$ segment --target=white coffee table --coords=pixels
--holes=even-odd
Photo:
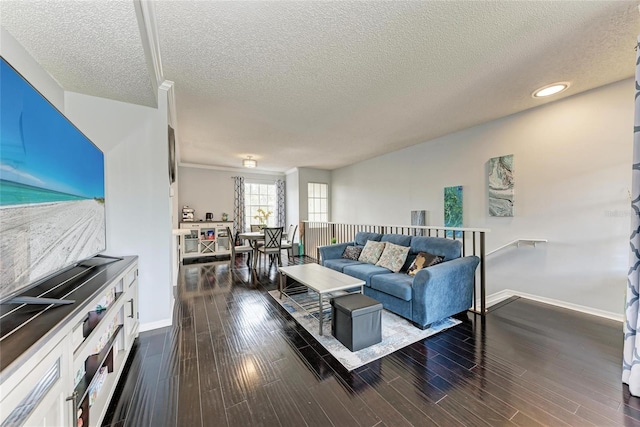
[[[328,268],[314,263],[298,265],[279,268],[280,275],[279,290],[281,299],[283,294],[288,297],[291,301],[296,302],[291,296],[287,294],[286,277],[289,277],[300,284],[314,291],[318,294],[318,305],[319,335],[323,335],[323,315],[324,301],[323,297],[333,292],[343,291],[355,288],[360,288],[360,293],[362,293],[365,283],[364,281]],[[306,307],[300,307],[306,310]]]

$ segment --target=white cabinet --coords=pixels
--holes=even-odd
[[[77,290],[72,292],[69,299],[77,299],[73,306],[63,306],[45,309],[38,317],[58,319],[57,323],[39,327],[45,329],[37,340],[24,346],[12,362],[5,366],[1,373],[0,392],[0,426],[97,426],[101,424],[138,332],[138,268],[137,257],[125,257],[124,259],[79,275]],[[40,332],[36,322],[30,322],[5,339],[4,345],[13,340],[16,346]],[[66,310],[65,315],[55,310]]]
[[[229,221],[207,222],[197,221],[199,222],[184,222],[180,223],[180,228],[190,230],[190,234],[185,234],[181,236],[181,246],[180,255],[181,261],[185,258],[192,258],[196,257],[226,255],[230,254],[230,247],[232,236],[227,236],[227,227],[232,228],[234,223]]]
[[[66,401],[67,393],[69,389],[69,382],[64,380],[69,376],[68,369],[69,355],[66,349],[66,342],[62,340],[52,344],[53,348],[43,349],[41,358],[37,359],[33,358],[29,359],[22,368],[0,386],[0,395],[2,396],[0,416],[4,418],[1,426],[68,426],[71,422],[70,414],[72,404]]]

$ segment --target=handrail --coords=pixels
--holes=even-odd
[[[508,247],[515,245],[519,247],[521,242],[527,243],[531,243],[535,248],[537,243],[548,243],[548,239],[516,239],[493,250],[487,253],[486,256],[488,256]]]
[[[490,229],[486,228],[451,227],[445,226],[426,226],[399,224],[349,224],[363,229],[380,228],[386,229],[387,228],[400,228],[405,229],[409,228],[413,229],[436,230],[445,230],[477,232],[490,232]],[[320,224],[324,226],[341,226],[346,225],[346,223],[338,222],[326,222],[302,220],[301,223],[314,224]]]
[[[392,225],[356,224],[329,222],[301,221],[299,229],[300,243],[300,254],[315,258],[320,262],[319,247],[333,243],[341,243],[353,241],[357,232],[369,232],[385,234],[401,234],[411,236],[423,236],[440,237],[460,241],[462,245],[462,256],[474,255],[480,257],[480,263],[474,278],[474,285],[473,306],[469,310],[484,315],[486,311],[486,303],[485,234],[491,230],[484,228],[465,228],[438,226]],[[476,306],[476,295],[480,295],[480,308]]]

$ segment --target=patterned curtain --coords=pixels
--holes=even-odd
[[[245,232],[245,188],[244,177],[239,176],[234,177],[234,235],[239,232]]]
[[[630,267],[628,273],[627,296],[624,330],[624,340],[623,363],[622,381],[629,385],[629,392],[635,396],[640,396],[640,341],[637,336],[637,332],[640,326],[639,306],[640,286],[640,106],[639,102],[640,92],[640,37],[639,39],[636,67],[636,79],[634,137],[632,177],[632,208],[635,214],[631,218],[630,253]]]
[[[285,182],[282,180],[276,180],[275,184],[276,186],[276,193],[277,203],[276,214],[277,222],[276,226],[284,228],[286,223],[285,197]]]

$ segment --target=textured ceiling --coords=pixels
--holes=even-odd
[[[155,1],[154,5],[164,76],[175,83],[179,138],[182,162],[237,167],[246,154],[258,159],[260,168],[282,172],[294,166],[333,169],[485,122],[632,76],[634,72],[636,37],[640,32],[637,2],[559,1],[432,1],[389,2],[303,1]],[[66,89],[150,106],[152,94],[132,3],[80,1],[21,2],[8,9],[1,0],[2,23]],[[556,81],[571,81],[571,89],[547,100],[533,100],[530,95],[535,88]]]
[[[66,90],[148,106],[157,106],[144,52],[135,12],[133,2],[105,0],[98,1],[56,0],[37,1],[25,0],[0,0],[0,23],[57,81]]]

